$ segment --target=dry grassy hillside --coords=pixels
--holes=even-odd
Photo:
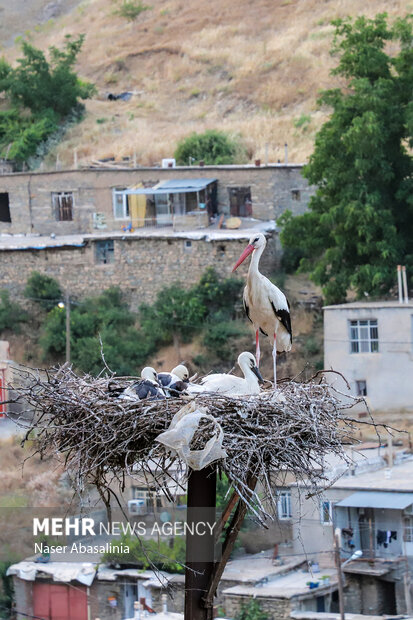
[[[61,43],[65,34],[87,33],[78,68],[80,74],[97,85],[100,94],[87,104],[87,115],[83,122],[68,132],[64,141],[48,158],[48,165],[54,165],[57,153],[62,166],[71,166],[75,147],[80,162],[85,163],[95,158],[136,156],[139,164],[153,164],[173,153],[177,140],[193,131],[217,128],[242,134],[247,142],[251,159],[265,158],[265,143],[269,144],[269,160],[284,160],[284,143],[289,142],[289,161],[303,162],[311,152],[315,133],[327,116],[329,110],[316,110],[317,92],[338,82],[328,74],[335,61],[329,54],[332,31],[329,21],[336,17],[364,14],[371,17],[385,10],[392,16],[403,15],[413,7],[413,1],[374,0],[364,3],[354,0],[198,0],[186,3],[181,0],[144,0],[152,9],[143,12],[133,24],[114,14],[115,0],[85,0],[68,13],[37,28],[30,37],[33,43],[44,48]],[[106,100],[108,92],[118,93],[127,90],[137,91],[129,102]],[[10,58],[17,55],[14,49],[6,52]]]

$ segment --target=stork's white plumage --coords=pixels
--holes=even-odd
[[[150,367],[145,367],[141,372],[141,379],[130,386],[118,397],[127,400],[142,400],[147,398],[152,399],[165,399],[165,394],[158,382],[158,376],[154,368]]]
[[[179,395],[179,393],[184,391],[188,387],[189,374],[188,369],[183,365],[177,365],[169,374],[168,372],[158,373],[158,380],[160,384],[169,395],[175,396]]]
[[[212,374],[207,376],[202,380],[200,385],[190,385],[187,390],[189,393],[206,392],[217,392],[230,395],[243,395],[256,394],[260,393],[260,388],[259,383],[264,381],[258,369],[255,358],[250,352],[243,352],[238,357],[238,363],[244,375],[243,378],[228,374]]]
[[[259,262],[266,245],[266,238],[262,233],[258,233],[250,239],[245,250],[241,255],[233,269],[234,272],[248,256],[252,253],[246,284],[243,295],[244,307],[247,316],[253,324],[256,332],[256,350],[257,364],[259,365],[260,356],[259,337],[259,331],[268,336],[274,338],[273,347],[274,382],[276,386],[276,352],[290,351],[292,344],[292,336],[290,312],[290,306],[283,292],[259,271]]]

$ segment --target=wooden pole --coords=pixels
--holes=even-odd
[[[191,470],[188,483],[187,519],[186,552],[185,593],[185,620],[213,620],[213,608],[205,606],[204,601],[214,569],[214,558],[215,542],[214,529],[209,528],[207,524],[215,524],[216,494],[216,468],[213,464],[199,471]]]
[[[70,363],[71,354],[70,341],[70,335],[71,337],[70,328],[70,300],[69,293],[66,289],[65,296],[66,321],[66,363]]]
[[[338,582],[338,590],[339,604],[340,620],[345,620],[344,609],[344,599],[343,580],[343,576],[341,564],[340,548],[341,544],[341,530],[338,528],[336,528],[334,536],[335,548],[335,560],[337,572]]]

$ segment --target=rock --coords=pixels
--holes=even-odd
[[[43,12],[43,19],[46,21],[53,19],[60,16],[62,12],[62,9],[61,0],[55,0],[51,2],[50,2],[44,7]]]

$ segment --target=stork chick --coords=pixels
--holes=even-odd
[[[177,365],[169,374],[168,372],[158,373],[158,379],[159,383],[167,394],[169,393],[172,396],[178,396],[182,392],[188,387],[189,379],[189,373],[187,368],[183,365]]]
[[[158,376],[155,370],[151,367],[145,367],[141,372],[141,379],[137,381],[127,388],[119,398],[127,400],[142,400],[147,398],[152,400],[157,399],[165,399],[165,394],[158,382]]]
[[[229,395],[247,395],[260,393],[260,388],[259,383],[264,381],[257,366],[255,358],[250,352],[243,352],[238,357],[238,363],[243,373],[244,379],[233,375],[221,373],[213,374],[207,376],[202,380],[200,385],[190,385],[188,389],[188,393],[207,392],[217,392]]]

